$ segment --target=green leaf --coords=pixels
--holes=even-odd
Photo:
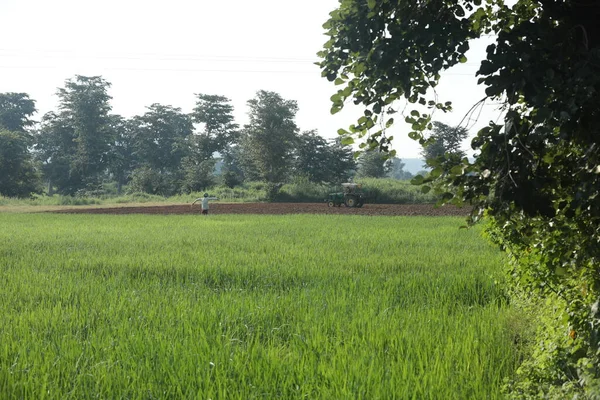
[[[459,62],[464,64],[465,63],[468,61],[466,57],[467,56],[462,55],[459,59]]]
[[[423,183],[424,179],[424,177],[420,175],[418,175],[411,179],[411,184],[416,185],[421,185]]]
[[[391,118],[387,121],[386,126],[386,128],[390,128],[393,124],[394,123],[394,119],[392,118]]]
[[[464,169],[462,165],[458,165],[453,167],[449,170],[450,174],[454,176],[458,176],[463,175],[464,171]]]
[[[344,146],[351,145],[355,143],[354,138],[346,136],[347,137],[342,138],[341,143]]]
[[[435,179],[441,176],[443,172],[443,169],[440,167],[436,167],[438,168],[434,168],[430,173],[430,177],[434,179]]]
[[[422,138],[422,134],[418,132],[414,131],[410,131],[408,135],[412,140],[420,140]]]

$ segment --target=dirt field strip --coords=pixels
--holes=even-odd
[[[353,215],[382,216],[466,216],[469,212],[469,208],[459,208],[451,206],[436,207],[432,205],[420,204],[416,205],[384,204],[366,204],[363,208],[329,207],[323,203],[212,203],[210,207],[210,214],[269,214],[273,215],[296,214],[330,214]],[[118,214],[156,214],[160,215],[181,214],[201,214],[201,207],[197,205],[192,207],[188,204],[180,204],[178,205],[144,206],[89,208],[73,208],[51,211],[57,213]]]

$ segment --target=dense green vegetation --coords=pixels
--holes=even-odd
[[[190,203],[195,199],[202,196],[203,192],[194,192],[166,197],[139,192],[119,196],[113,189],[114,192],[99,196],[35,196],[25,199],[0,197],[0,207],[4,205],[40,206],[57,205],[84,205],[107,204],[146,203]],[[423,194],[419,187],[410,184],[410,182],[393,179],[384,179],[365,178],[355,180],[362,185],[367,196],[367,201],[371,203],[392,203],[401,204],[434,203],[437,198],[432,194]],[[306,178],[297,178],[281,187],[274,201],[285,202],[321,202],[326,199],[329,193],[340,191],[341,187],[335,185],[319,184],[311,182]],[[216,186],[205,189],[223,202],[260,202],[268,200],[267,184],[263,182],[248,182],[232,188],[225,186]]]
[[[350,102],[363,107],[355,125],[342,132],[345,144],[363,137],[362,146],[391,152],[392,137],[386,132],[403,109],[402,118],[411,128],[409,136],[427,148],[436,145],[433,113],[451,111],[452,104],[439,96],[436,87],[448,69],[467,60],[470,41],[478,39],[489,41],[485,57],[475,75],[486,93],[464,117],[464,121],[476,118],[482,108],[491,103],[500,104],[498,119],[479,131],[471,144],[476,159],[461,158],[447,152],[427,161],[433,169],[428,177],[414,180],[440,195],[445,202],[473,205],[472,221],[488,216],[495,227],[492,238],[510,254],[514,295],[525,297],[536,304],[542,297],[546,302],[540,314],[545,314],[534,357],[525,363],[511,393],[518,399],[529,396],[563,399],[579,397],[600,398],[600,136],[600,2],[593,0],[447,0],[433,1],[343,0],[323,26],[329,38],[320,54],[322,75],[339,86],[332,98],[334,113]]]
[[[508,306],[500,285],[502,254],[484,243],[477,230],[458,230],[459,218],[399,218],[316,216],[87,216],[36,214],[0,214],[0,280],[3,286],[0,296],[0,397],[7,398],[277,398],[499,398],[504,379],[512,376],[521,356],[515,345],[527,330],[517,312]]]
[[[257,180],[266,184],[266,200],[276,200],[281,186],[302,178],[318,185],[334,185],[347,181],[356,175],[363,177],[389,177],[410,180],[411,174],[403,170],[404,165],[399,159],[387,160],[378,154],[357,164],[350,148],[341,144],[339,140],[325,139],[315,130],[300,132],[295,120],[298,109],[296,101],[285,99],[275,92],[258,91],[255,98],[248,100],[250,122],[241,128],[235,123],[231,101],[224,96],[196,94],[196,106],[190,113],[175,107],[156,103],[149,105],[145,113],[128,119],[112,113],[110,83],[101,77],[77,76],[66,81],[65,87],[58,90],[59,104],[58,111],[46,113],[39,123],[34,123],[35,101],[24,93],[0,93],[0,196],[25,198],[33,194],[72,196],[90,199],[105,196],[114,188],[118,194],[144,193],[166,197],[201,191],[219,185],[236,188]]]

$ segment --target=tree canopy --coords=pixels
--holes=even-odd
[[[525,365],[524,381],[513,384],[513,393],[524,395],[535,393],[558,397],[579,392],[597,395],[600,391],[600,220],[600,149],[598,145],[600,114],[600,2],[592,0],[519,0],[509,3],[502,0],[439,0],[433,1],[343,0],[324,26],[330,38],[320,53],[322,75],[341,87],[332,98],[332,112],[338,112],[348,99],[364,108],[364,113],[350,129],[340,131],[349,143],[356,137],[363,138],[362,147],[376,147],[392,153],[386,129],[394,123],[393,116],[407,103],[416,105],[403,119],[411,126],[410,137],[427,145],[426,132],[432,129],[433,113],[451,111],[451,104],[438,98],[435,90],[443,71],[466,61],[470,40],[485,36],[493,39],[476,75],[485,88],[486,98],[478,106],[488,99],[503,103],[504,119],[502,124],[491,123],[478,132],[471,145],[478,155],[475,160],[438,160],[427,178],[414,181],[434,188],[446,202],[473,206],[472,221],[487,214],[496,228],[492,236],[512,257],[512,275],[518,279],[515,286],[544,298],[561,312],[546,316],[549,324],[557,334],[539,338],[556,350]]]
[[[23,132],[35,123],[31,120],[32,115],[36,112],[35,103],[26,93],[12,93],[0,93],[0,127],[13,132]]]
[[[464,127],[451,127],[443,123],[434,120],[433,124],[433,128],[428,140],[423,146],[423,150],[421,154],[426,161],[431,160],[435,163],[439,158],[447,155],[455,158],[457,162],[466,156],[465,152],[461,149],[461,144],[468,136],[468,130]]]
[[[315,130],[303,132],[298,138],[295,153],[295,164],[294,166],[296,174],[306,176],[311,182],[324,183],[340,183],[348,180],[356,166],[350,147],[342,147],[337,140],[331,141],[320,136]]]
[[[245,150],[248,169],[253,169],[258,177],[271,185],[270,196],[277,194],[276,185],[283,183],[292,164],[292,152],[297,142],[298,136],[298,129],[294,119],[298,109],[297,102],[293,100],[285,100],[278,93],[262,90],[257,92],[256,97],[248,101],[250,123],[244,126],[241,142]]]
[[[359,177],[382,178],[388,175],[391,169],[391,162],[387,159],[387,155],[377,150],[372,150],[361,154],[359,158],[357,176]]]

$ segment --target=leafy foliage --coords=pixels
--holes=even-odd
[[[328,141],[314,130],[304,132],[299,136],[295,151],[295,165],[296,175],[301,176],[307,176],[311,182],[340,183],[348,180],[356,166],[350,146],[342,146],[339,140]]]
[[[111,107],[109,102],[111,98],[107,92],[111,84],[99,76],[89,77],[77,75],[74,79],[70,79],[65,82],[65,87],[58,90],[59,108],[73,131],[75,145],[75,152],[72,156],[70,165],[71,175],[76,175],[78,180],[74,188],[81,189],[98,184],[108,162],[106,155],[112,138],[112,131],[109,124],[109,114]]]
[[[456,161],[460,160],[466,156],[465,152],[461,148],[461,144],[468,136],[468,130],[463,127],[451,127],[443,123],[434,120],[432,133],[430,134],[428,139],[423,146],[423,150],[421,154],[425,160],[437,160],[446,156],[451,155]]]
[[[174,173],[179,169],[182,160],[188,153],[188,144],[193,131],[192,120],[178,108],[155,103],[148,107],[148,111],[141,116],[134,117],[132,121],[133,127],[133,141],[138,165],[144,165],[163,173]]]
[[[30,117],[36,112],[35,101],[29,98],[28,94],[24,93],[10,93],[0,93],[0,128],[15,132],[24,132],[34,124]]]
[[[245,126],[242,134],[241,145],[245,154],[245,165],[246,171],[256,174],[259,179],[268,183],[271,188],[270,192],[273,196],[277,194],[278,187],[285,181],[292,164],[292,152],[296,144],[298,136],[298,129],[295,122],[295,116],[298,109],[296,101],[283,99],[278,93],[260,90],[255,98],[248,101],[250,122]]]
[[[26,93],[0,93],[0,195],[11,197],[27,197],[33,193],[38,193],[41,189],[41,182],[38,170],[28,149],[32,142],[32,137],[28,131],[33,123],[30,118],[35,111],[35,103]]]
[[[344,135],[365,138],[364,146],[389,150],[390,139],[384,129],[369,131],[379,123],[391,124],[383,119],[399,109],[393,103],[399,99],[429,107],[429,113],[412,110],[405,120],[413,128],[409,136],[426,145],[425,131],[432,128],[432,112],[451,110],[451,104],[439,101],[435,92],[442,71],[466,60],[470,40],[488,34],[496,37],[477,73],[486,89],[486,97],[504,103],[504,124],[491,124],[479,131],[471,146],[479,155],[474,161],[445,157],[430,163],[433,169],[427,178],[416,179],[428,191],[432,186],[445,202],[472,205],[472,222],[487,214],[493,222],[493,238],[511,254],[515,287],[529,294],[546,297],[561,310],[550,322],[557,328],[563,315],[569,329],[553,329],[553,335],[539,338],[548,346],[562,349],[549,358],[536,357],[522,368],[533,365],[513,387],[521,396],[540,395],[562,397],[575,392],[597,397],[600,378],[600,219],[600,148],[598,144],[600,120],[600,27],[597,23],[600,12],[600,3],[592,1],[519,0],[510,5],[501,0],[444,0],[427,2],[375,0],[344,0],[324,26],[330,38],[320,55],[323,76],[343,87],[332,98],[332,112],[338,112],[348,98],[365,107],[364,115]]]
[[[42,170],[45,180],[48,181],[49,193],[51,196],[54,185],[58,188],[58,192],[62,194],[72,194],[76,192],[79,187],[79,182],[76,175],[71,173],[71,160],[76,151],[75,133],[67,117],[64,113],[57,114],[53,112],[49,112],[43,116],[40,127],[36,133],[34,149],[36,157],[42,165]]]
[[[134,167],[136,161],[132,129],[135,125],[120,116],[115,115],[111,115],[109,124],[114,135],[114,139],[110,145],[110,149],[107,156],[108,170],[117,184],[117,194],[120,195],[122,186],[127,182]]]
[[[0,195],[8,197],[27,197],[33,193],[39,193],[41,190],[41,182],[38,171],[35,167],[31,155],[27,150],[30,139],[25,133],[8,131],[0,128]]]
[[[229,99],[223,96],[216,95],[198,94],[197,99],[196,107],[191,115],[194,122],[199,123],[203,125],[203,130],[199,132],[197,141],[202,152],[204,161],[211,158],[215,152],[222,152],[228,148],[231,143],[235,142],[239,133],[238,126],[234,121],[233,112],[233,107],[230,103]]]
[[[384,178],[390,171],[391,167],[391,163],[388,159],[386,154],[377,150],[372,150],[361,154],[359,158],[357,176],[361,178]]]

